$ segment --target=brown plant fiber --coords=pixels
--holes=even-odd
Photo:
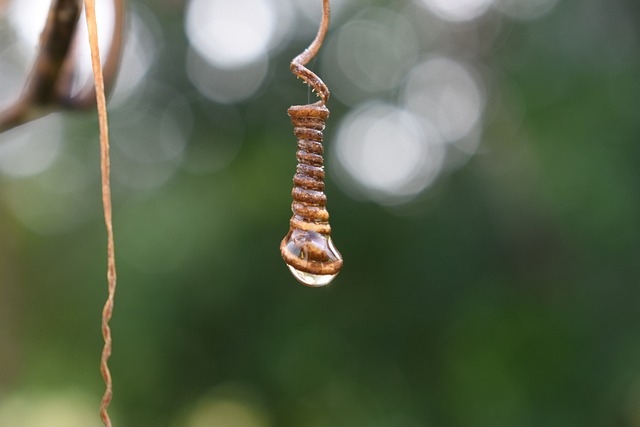
[[[112,218],[110,182],[110,169],[108,123],[103,75],[98,44],[97,26],[94,0],[84,0],[91,53],[92,66],[94,77],[99,122],[100,138],[100,154],[102,198],[107,236],[107,270],[108,296],[102,312],[102,332],[104,340],[104,345],[101,357],[100,369],[105,382],[106,388],[100,407],[100,416],[106,427],[111,427],[112,425],[107,409],[112,399],[113,391],[111,374],[107,363],[112,351],[112,339],[109,324],[113,311],[116,286],[116,268]]]

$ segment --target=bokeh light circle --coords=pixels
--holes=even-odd
[[[59,115],[50,115],[30,123],[27,127],[15,128],[0,134],[0,174],[15,178],[23,178],[36,175],[46,170],[56,159],[62,146],[62,122]]]
[[[0,400],[0,425],[8,427],[98,427],[102,425],[98,417],[96,417],[93,401],[87,393],[74,391],[64,391],[50,394],[17,394],[9,395]]]
[[[49,2],[44,2],[40,0],[21,0],[11,2],[7,12],[8,21],[16,32],[18,42],[20,42],[22,49],[34,53],[39,46],[40,36],[46,20],[49,9]]]
[[[91,56],[90,47],[88,41],[88,30],[83,8],[77,27],[75,38],[76,42],[74,56],[76,65],[74,72],[76,75],[76,80],[85,83],[93,83],[93,73],[91,63]],[[112,37],[115,30],[115,11],[112,2],[107,2],[101,1],[96,3],[96,15],[98,19],[98,35],[99,47],[101,54],[101,60],[103,65],[108,57],[107,53],[110,50]]]
[[[145,89],[125,105],[112,113],[112,123],[111,127],[113,180],[124,187],[133,190],[146,191],[161,187],[168,182],[181,164],[185,149],[193,128],[193,117],[189,103],[172,87],[160,84],[147,83]]]
[[[0,84],[0,109],[4,109],[14,102],[18,98],[24,82],[27,72],[26,68],[21,67],[11,61],[4,52],[0,52],[0,76],[2,76],[2,84]]]
[[[120,67],[110,101],[110,107],[120,107],[136,90],[140,88],[157,57],[163,43],[162,38],[162,31],[155,15],[147,9],[139,6],[129,11],[128,27],[125,33],[125,42]]]
[[[245,66],[259,59],[265,55],[276,29],[276,15],[273,6],[266,0],[191,0],[188,4],[186,14],[186,32],[192,47],[205,59],[220,68],[235,68]]]
[[[94,214],[98,208],[94,190],[99,185],[93,170],[89,170],[84,160],[75,156],[70,153],[62,152],[56,161],[45,171],[41,174],[9,183],[4,190],[3,196],[8,208],[23,226],[36,233],[44,235],[52,235],[63,234],[75,229]]]
[[[347,178],[346,182],[374,201],[384,204],[395,204],[408,201],[434,181],[438,174],[443,162],[445,149],[437,132],[421,123],[414,115],[393,105],[375,102],[365,104],[352,111],[343,121],[337,134],[335,151],[340,175]]]
[[[322,55],[322,74],[326,79],[335,83],[333,93],[342,101],[351,105],[356,105],[373,95],[392,91],[397,88],[419,55],[419,44],[415,30],[407,19],[396,11],[377,8],[371,8],[359,14],[358,19],[352,21],[340,28],[336,35],[329,38]]]
[[[175,425],[187,427],[272,427],[270,417],[261,397],[252,386],[242,383],[224,383],[217,386],[194,403]]]
[[[452,22],[458,22],[469,21],[477,18],[487,11],[492,4],[493,0],[421,0],[428,8],[432,12],[441,19]]]
[[[263,56],[251,63],[234,69],[220,68],[208,62],[196,50],[190,50],[187,55],[187,73],[190,79],[200,93],[212,100],[224,104],[233,104],[249,98],[257,92],[266,78],[269,66],[267,58]]]
[[[471,68],[455,60],[444,57],[432,57],[417,65],[411,72],[407,80],[403,95],[404,102],[407,108],[423,120],[435,126],[445,141],[454,142],[467,136],[479,123],[486,103],[483,91]]]
[[[494,5],[496,9],[508,16],[515,19],[525,20],[529,20],[537,18],[551,11],[557,4],[558,0],[496,0]]]

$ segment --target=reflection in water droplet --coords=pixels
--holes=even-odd
[[[282,256],[295,278],[305,285],[316,287],[324,286],[331,282],[341,269],[343,262],[342,257],[335,247],[330,236],[310,230],[290,229],[289,233],[283,240],[281,246]]]
[[[315,287],[321,287],[326,285],[330,283],[338,274],[324,275],[319,275],[311,274],[306,272],[300,271],[296,269],[290,265],[288,265],[289,268],[294,277],[302,283],[308,286]]]

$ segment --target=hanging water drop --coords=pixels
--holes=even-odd
[[[296,279],[305,285],[312,287],[321,287],[326,285],[330,283],[338,274],[328,275],[316,275],[300,271],[289,265],[288,266],[291,272]]]
[[[323,0],[323,17],[319,32],[310,46],[292,61],[291,69],[296,77],[302,78],[321,100],[312,104],[293,106],[287,110],[293,125],[298,147],[297,155],[298,165],[293,179],[294,185],[292,193],[293,201],[292,206],[293,216],[290,221],[290,228],[280,247],[282,256],[297,280],[306,285],[314,287],[324,286],[331,282],[341,269],[343,262],[342,257],[333,244],[330,236],[331,230],[324,191],[323,129],[330,112],[325,105],[329,97],[329,90],[319,77],[304,66],[318,53],[328,27],[329,15],[329,0]]]
[[[295,278],[305,285],[313,287],[320,287],[329,284],[339,272],[343,263],[341,255],[334,246],[330,236],[316,231],[297,228],[292,228],[281,244],[281,252],[284,259]],[[292,222],[296,221],[294,216]]]

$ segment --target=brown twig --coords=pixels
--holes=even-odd
[[[83,0],[52,0],[48,16],[41,38],[41,45],[31,72],[20,97],[15,103],[0,113],[0,133],[41,117],[57,109],[84,109],[95,105],[94,89],[81,91],[77,96],[71,96],[70,89],[73,73],[73,59],[70,55]],[[121,57],[124,20],[124,0],[113,0],[115,12],[115,25],[110,49],[104,68],[105,85],[107,92],[112,88]]]
[[[112,350],[112,339],[109,324],[113,311],[116,286],[116,268],[111,205],[109,143],[107,115],[103,73],[100,58],[94,0],[84,0],[85,10],[91,49],[91,56],[99,121],[100,135],[101,172],[102,182],[102,198],[107,236],[107,254],[108,264],[107,268],[108,296],[102,314],[102,330],[104,341],[104,345],[101,358],[101,372],[105,381],[106,389],[101,403],[100,414],[105,426],[111,427],[111,421],[108,414],[108,407],[112,399],[113,390],[111,374],[108,365]]]
[[[20,98],[14,105],[0,113],[0,132],[7,130],[39,117],[48,113],[56,99],[56,86],[59,80],[67,54],[72,42],[81,8],[81,0],[53,0],[50,7],[46,23],[41,36],[41,44],[33,68]]]

